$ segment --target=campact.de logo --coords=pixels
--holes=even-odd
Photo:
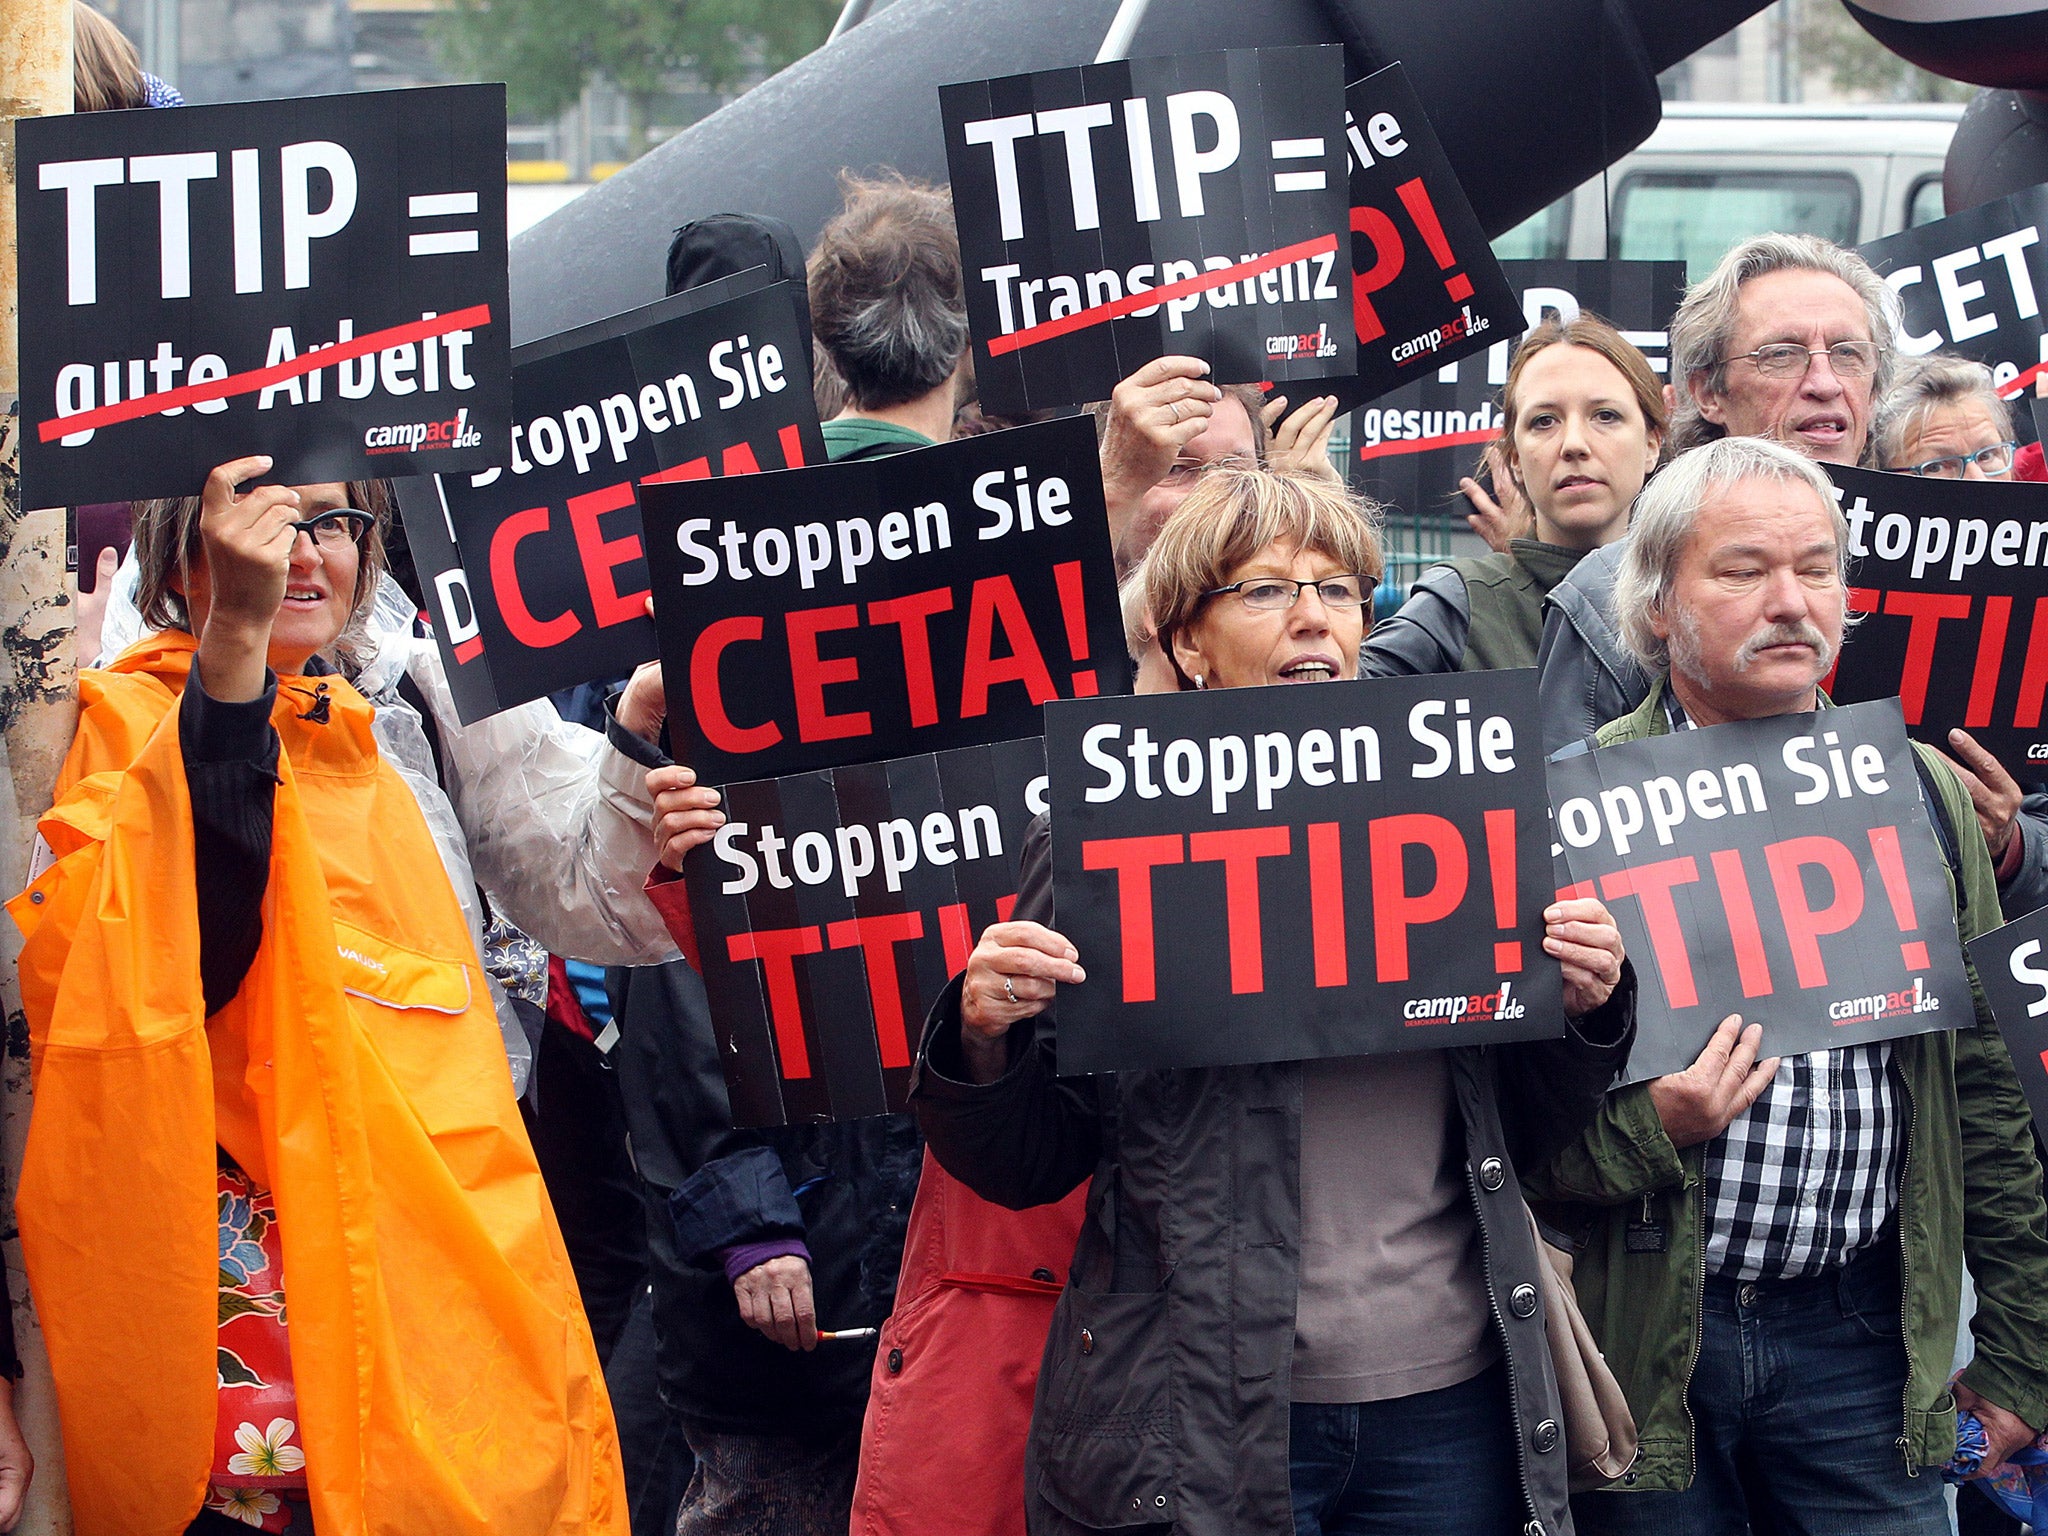
[[[1338,345],[1329,335],[1329,326],[1325,324],[1318,327],[1318,332],[1268,337],[1265,342],[1268,357],[1291,359],[1298,357],[1329,358],[1337,355]]]
[[[1926,991],[1923,980],[1915,977],[1911,988],[1893,992],[1870,994],[1835,1001],[1828,1006],[1828,1017],[1837,1025],[1876,1022],[1917,1014],[1937,1012],[1942,1008],[1939,997]]]
[[[415,422],[368,428],[363,438],[365,453],[372,454],[427,451],[437,449],[474,447],[481,444],[481,433],[467,426],[467,407],[462,407],[455,418],[430,422]]]
[[[1521,1019],[1526,1013],[1526,1004],[1511,997],[1512,981],[1507,981],[1495,992],[1485,994],[1411,999],[1403,1006],[1402,1017],[1411,1025],[1454,1023],[1470,1020],[1490,1021]]]

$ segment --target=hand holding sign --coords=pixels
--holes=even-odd
[[[1079,985],[1087,979],[1076,949],[1064,936],[1035,922],[996,923],[985,929],[968,962],[961,999],[963,1055],[974,1082],[994,1082],[1008,1067],[1008,1046],[1005,1038],[1014,1026],[1042,1013],[1055,997],[1058,984]]]
[[[1545,952],[1560,964],[1563,980],[1563,1007],[1568,1017],[1585,1017],[1606,1003],[1619,983],[1624,956],[1623,941],[1612,916],[1598,899],[1582,897],[1560,902],[1546,910]]]
[[[190,618],[202,628],[199,665],[208,696],[227,702],[249,701],[263,694],[267,647],[281,604],[285,601],[292,551],[298,537],[299,492],[289,487],[264,484],[238,497],[236,487],[271,468],[269,456],[253,456],[219,466],[209,474],[203,491],[200,521],[204,579],[203,613],[195,608]]]
[[[1650,1098],[1668,1138],[1679,1149],[1701,1144],[1723,1133],[1734,1120],[1747,1111],[1774,1078],[1781,1059],[1757,1060],[1762,1034],[1761,1024],[1744,1025],[1740,1015],[1731,1015],[1722,1021],[1695,1062],[1684,1070],[1657,1078],[1648,1083]]]
[[[1996,758],[1960,727],[1949,731],[1949,742],[1954,751],[1942,754],[1969,791],[1995,865],[2003,858],[2016,830],[2016,822],[2025,794]]]
[[[651,770],[647,777],[648,791],[654,803],[655,819],[654,829],[660,864],[680,872],[687,853],[709,841],[727,819],[718,808],[722,798],[715,789],[698,785],[695,771],[685,765],[673,765]]]
[[[1182,450],[1206,430],[1222,391],[1208,380],[1210,365],[1201,359],[1169,355],[1148,362],[1114,387],[1100,447],[1104,493],[1113,541],[1119,541],[1147,492],[1169,477]]]

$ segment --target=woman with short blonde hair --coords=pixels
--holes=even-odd
[[[991,925],[928,1024],[911,1100],[938,1163],[984,1198],[1018,1209],[1051,1203],[1092,1179],[1080,1240],[1049,1333],[1025,1463],[1026,1516],[1036,1536],[1131,1528],[1392,1536],[1426,1529],[1484,1536],[1569,1528],[1560,1415],[1536,1293],[1539,1259],[1513,1168],[1539,1165],[1590,1118],[1631,1041],[1632,1007],[1612,918],[1592,899],[1554,905],[1544,951],[1563,965],[1566,1007],[1554,1040],[1492,1049],[1419,1049],[1367,1057],[1057,1078],[1048,1013],[1059,987],[1088,984],[1076,947],[1050,927],[1046,821],[1028,832],[1014,920]],[[1147,555],[1145,597],[1186,689],[1353,680],[1381,564],[1375,509],[1319,477],[1218,467],[1181,505]],[[1162,958],[1180,936],[1162,916]],[[1269,905],[1265,922],[1308,921]],[[1323,698],[1309,692],[1301,713],[1314,719]]]

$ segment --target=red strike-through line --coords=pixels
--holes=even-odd
[[[2034,383],[2048,368],[2048,363],[2041,363],[2021,373],[1999,392],[2002,399],[2009,400],[2015,399]]]
[[[43,442],[182,407],[260,390],[325,367],[397,346],[489,324],[489,305],[476,306],[370,333],[335,345],[310,350],[294,359],[201,384],[146,395],[72,415],[58,417],[38,423],[38,440]]]
[[[1377,445],[1362,447],[1359,451],[1359,459],[1364,460],[1395,454],[1421,453],[1443,448],[1478,444],[1492,441],[1499,434],[1491,428],[1424,438],[1383,442]]]
[[[1220,288],[1312,256],[1335,252],[1338,236],[1330,234],[1271,252],[1264,256],[1164,286],[1142,290],[1112,301],[989,340],[989,355],[1000,356],[1161,303]]]

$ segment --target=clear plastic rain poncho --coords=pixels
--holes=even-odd
[[[524,704],[466,727],[460,723],[434,641],[415,633],[415,607],[390,575],[382,573],[372,602],[338,641],[342,671],[376,708],[375,731],[380,751],[414,792],[477,944],[498,1016],[517,1094],[526,1092],[534,1048],[506,994],[544,1006],[548,952],[600,965],[649,965],[677,958],[677,946],[641,887],[656,854],[644,771],[593,731],[564,721],[546,700]],[[136,606],[137,570],[132,554],[114,578],[102,629],[103,658],[116,655],[145,632]],[[400,679],[408,676],[428,705],[441,750],[440,774],[421,714],[399,692]]]

